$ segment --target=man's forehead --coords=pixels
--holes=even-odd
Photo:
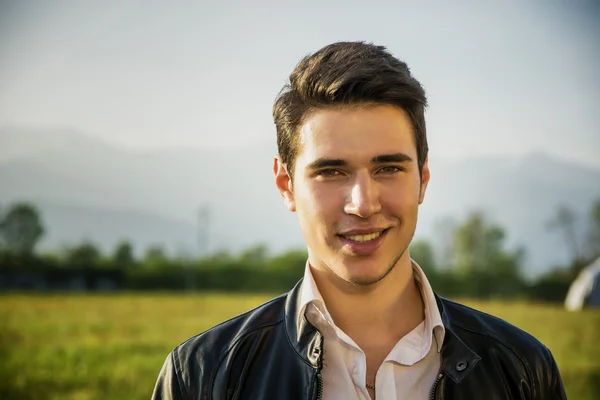
[[[404,111],[396,107],[388,106],[375,106],[367,108],[355,108],[325,109],[313,111],[299,128],[299,144],[309,147],[313,145],[339,147],[345,145],[356,145],[363,146],[366,142],[373,143],[386,142],[392,145],[404,142],[413,142],[413,132],[411,120]]]
[[[359,132],[337,132],[329,134],[322,132],[311,132],[307,131],[302,134],[298,146],[298,158],[302,158],[305,162],[309,163],[317,159],[339,159],[351,162],[369,162],[374,158],[384,155],[395,154],[405,154],[414,159],[416,158],[416,148],[412,134],[406,135],[397,132],[389,135],[383,134],[371,135],[367,132],[363,133]]]

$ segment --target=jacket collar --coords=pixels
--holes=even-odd
[[[452,328],[452,316],[448,313],[444,304],[447,300],[437,295],[435,295],[445,329],[446,334],[441,352],[442,369],[446,375],[450,377],[454,382],[459,383],[469,374],[482,358],[466,344],[461,339]]]
[[[284,310],[284,323],[287,337],[290,343],[298,355],[306,362],[315,368],[321,368],[323,335],[309,322],[303,312],[300,316],[302,304],[300,299],[302,291],[302,284],[303,280],[301,279],[292,290],[288,293]]]

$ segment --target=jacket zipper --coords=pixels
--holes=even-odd
[[[322,377],[323,359],[323,351],[322,347],[324,342],[322,341],[323,337],[321,335],[320,340],[320,347],[315,349],[318,353],[316,380],[317,391],[316,400],[321,400],[323,393],[323,381]]]
[[[317,395],[316,399],[319,400],[323,399],[322,398],[323,390],[323,385],[321,372],[320,368],[317,372],[317,377],[316,375],[317,383]]]
[[[437,386],[439,382],[443,376],[443,373],[440,372],[437,377],[432,386],[430,393],[429,400],[435,400],[435,393]]]

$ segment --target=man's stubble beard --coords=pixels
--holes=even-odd
[[[368,279],[362,280],[358,279],[354,280],[350,279],[345,281],[356,286],[360,286],[364,287],[368,286],[373,285],[381,281],[389,275],[396,266],[408,248],[408,244],[395,259],[382,275],[373,279]]]
[[[391,273],[405,253],[409,247],[411,243],[415,233],[416,229],[416,224],[412,231],[409,239],[402,250],[385,271],[385,272],[378,277],[371,279],[363,279],[365,280],[357,279],[345,279],[340,276],[341,279],[353,285],[358,286],[365,287],[376,284],[381,281],[385,278]],[[338,276],[335,272],[330,269],[330,272]]]

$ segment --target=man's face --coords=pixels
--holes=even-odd
[[[408,257],[407,249],[415,230],[419,205],[422,201],[429,178],[429,170],[426,162],[421,176],[418,169],[417,154],[410,120],[403,110],[390,106],[372,106],[356,108],[326,109],[314,111],[300,128],[300,142],[292,180],[279,159],[275,160],[276,183],[290,211],[297,213],[303,235],[308,247],[309,261],[312,267],[330,272],[347,282],[360,285],[368,285],[382,280],[403,257]]]

